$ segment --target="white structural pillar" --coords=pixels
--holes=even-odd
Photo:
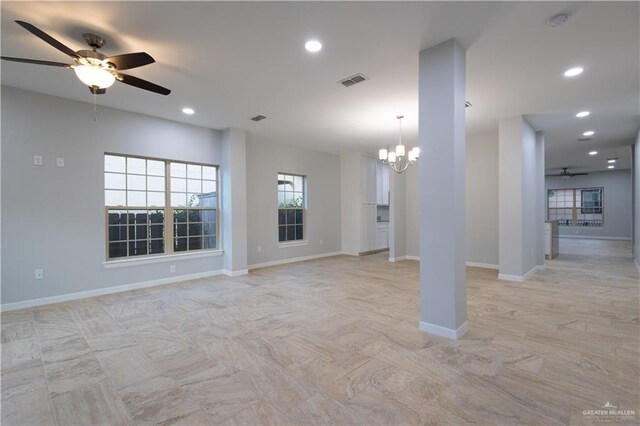
[[[454,38],[434,47],[421,51],[419,59],[419,143],[420,150],[419,193],[420,203],[420,303],[421,309],[420,330],[452,339],[459,339],[468,329],[466,304],[465,235],[465,71],[466,51]]]
[[[523,116],[517,116],[499,121],[499,279],[513,281],[525,281],[544,261],[544,209],[546,204],[544,184],[544,134],[536,132]]]
[[[238,129],[230,128],[223,131],[221,155],[223,162],[220,175],[221,199],[221,237],[224,259],[224,269],[226,274],[232,276],[247,274],[247,200],[246,195],[247,191],[246,184],[246,133]]]

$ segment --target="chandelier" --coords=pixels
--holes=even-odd
[[[410,165],[414,164],[419,157],[419,147],[413,147],[407,154],[405,147],[402,143],[401,121],[404,116],[397,116],[399,123],[399,141],[395,148],[395,151],[390,151],[385,148],[379,149],[379,159],[383,162],[389,165],[391,169],[398,173],[404,172]]]

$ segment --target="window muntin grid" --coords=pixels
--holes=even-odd
[[[283,173],[279,173],[277,183],[278,207],[278,242],[284,242],[304,240],[305,210],[306,212],[306,176]]]
[[[217,167],[212,165],[188,163],[166,160],[126,156],[115,154],[105,154],[105,201],[107,221],[107,259],[198,250],[216,249],[218,245],[218,214]],[[171,187],[174,182],[177,188]]]
[[[569,189],[556,189],[548,190],[548,220],[554,221],[557,220],[560,226],[579,226],[602,227],[604,226],[603,188],[571,188]]]

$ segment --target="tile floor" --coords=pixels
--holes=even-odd
[[[2,314],[2,425],[71,424],[388,424],[598,424],[598,420],[584,415],[583,410],[599,409],[606,401],[620,408],[636,410],[636,417],[616,419],[635,424],[640,421],[639,275],[630,258],[629,242],[562,240],[561,255],[525,283],[496,281],[496,271],[468,268],[468,307],[471,329],[458,343],[420,333],[418,329],[418,262],[386,263],[385,253],[357,258],[343,256],[262,269],[238,278],[217,277]]]

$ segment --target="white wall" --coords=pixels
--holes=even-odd
[[[493,265],[498,265],[498,135],[496,131],[486,134],[467,137],[466,146],[466,227],[467,261],[480,264]]]
[[[304,257],[341,251],[341,241],[340,160],[339,156],[297,147],[268,143],[254,138],[248,133],[246,150],[247,156],[247,220],[248,266],[291,258]],[[307,207],[305,227],[305,237],[307,245],[283,248],[278,246],[277,211],[277,172],[284,172],[307,176]]]
[[[632,239],[632,177],[631,170],[613,170],[602,172],[593,172],[586,176],[576,176],[570,179],[563,179],[559,177],[546,177],[546,189],[559,189],[593,187],[604,187],[604,227],[577,227],[559,226],[559,232],[561,236],[611,238],[619,238]]]
[[[110,152],[223,165],[220,156],[221,132],[103,107],[98,107],[98,120],[93,122],[93,105],[3,86],[1,94],[2,110],[1,142],[2,146],[2,186],[1,190],[2,222],[2,304],[185,275],[221,270],[224,256],[174,260],[177,270],[176,274],[169,275],[169,264],[160,263],[105,270],[105,218],[103,180],[105,152]],[[35,154],[44,156],[44,165],[38,168],[32,164]],[[34,280],[34,269],[44,268],[44,280]],[[55,157],[65,157],[65,168],[55,168]]]
[[[406,255],[412,258],[419,257],[420,253],[419,240],[419,231],[420,227],[419,218],[419,197],[417,196],[419,189],[419,185],[418,181],[420,165],[420,159],[416,164],[408,169],[405,173],[406,185]]]

